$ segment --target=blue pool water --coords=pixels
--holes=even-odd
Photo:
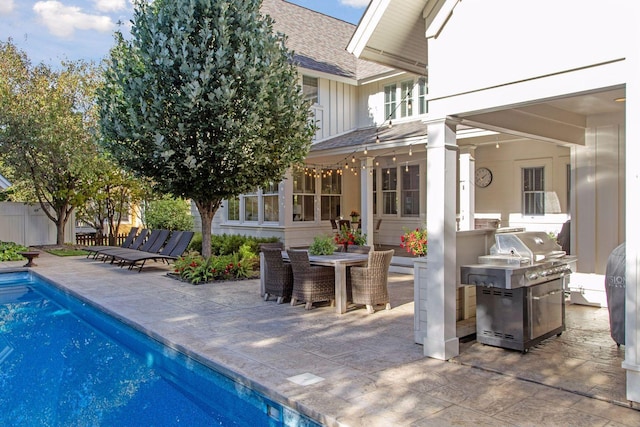
[[[317,426],[315,422],[216,372],[182,353],[167,347],[53,286],[29,272],[0,274],[0,425],[27,426],[278,426],[288,425]]]

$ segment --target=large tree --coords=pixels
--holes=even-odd
[[[85,179],[88,165],[97,152],[93,132],[96,122],[92,110],[98,74],[92,65],[82,62],[63,62],[57,70],[43,64],[32,66],[27,56],[10,41],[0,43],[0,160],[10,168],[12,181],[28,185],[34,197],[50,220],[57,225],[57,244],[64,244],[64,229],[75,207],[82,205],[88,194]]]
[[[210,256],[211,222],[223,199],[252,191],[268,182],[282,180],[289,166],[306,158],[315,126],[310,122],[308,105],[300,92],[297,71],[291,62],[292,54],[286,49],[284,36],[274,33],[271,18],[260,14],[260,0],[193,0],[187,1],[157,0],[151,3],[136,1],[131,39],[127,40],[120,34],[116,34],[116,46],[112,49],[103,87],[99,93],[101,123],[106,145],[122,165],[139,175],[148,177],[162,190],[179,197],[193,200],[201,216],[203,236],[203,256]]]

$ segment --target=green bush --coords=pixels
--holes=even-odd
[[[228,255],[239,252],[242,245],[247,245],[252,253],[257,256],[259,252],[259,245],[262,243],[272,243],[280,241],[277,237],[252,237],[241,235],[231,235],[223,234],[221,235],[212,235],[211,250],[212,255]],[[196,251],[202,253],[202,234],[198,232],[194,236],[189,246],[189,251]]]
[[[0,261],[16,261],[24,259],[19,253],[20,252],[29,250],[27,248],[21,245],[17,244],[13,242],[4,242],[0,241]]]
[[[227,280],[248,278],[254,276],[255,256],[249,252],[247,247],[239,252],[231,255],[212,256],[205,260],[198,252],[191,252],[175,261],[174,266],[174,270],[182,279],[194,284],[200,284],[218,280]],[[247,256],[243,256],[244,252]]]
[[[309,254],[316,255],[330,255],[335,251],[336,247],[333,236],[327,235],[318,235],[320,236],[315,236],[313,241],[309,248]]]
[[[193,229],[193,218],[190,212],[190,206],[188,202],[182,199],[176,199],[165,195],[162,199],[150,201],[145,208],[144,215],[145,222],[148,228],[153,229],[182,230],[189,230]]]

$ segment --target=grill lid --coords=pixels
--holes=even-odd
[[[523,265],[542,262],[563,257],[567,254],[547,233],[531,231],[532,232],[501,233],[496,233],[495,236],[496,243],[490,248],[490,255],[478,258],[480,263],[491,263],[511,265]]]

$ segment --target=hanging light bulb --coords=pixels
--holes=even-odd
[[[409,156],[412,156],[412,147],[410,144],[409,149]]]
[[[408,162],[406,162],[405,168],[405,172],[409,172]]]
[[[396,162],[396,159],[395,152],[392,158],[392,161],[395,162]]]
[[[366,167],[367,166],[363,164],[362,167],[362,169],[365,169]]]
[[[500,148],[500,144],[498,143],[497,142],[495,146],[497,150],[498,149]]]
[[[353,155],[351,160],[353,164],[354,162],[355,164],[356,160],[354,156]]]
[[[378,134],[376,131],[376,141],[375,139],[376,144],[379,144],[380,143],[380,139]]]
[[[365,145],[364,150],[364,155],[367,155],[368,153],[367,147]]]
[[[375,160],[377,161],[375,163],[376,167],[379,166],[379,161]]]
[[[344,168],[346,169],[350,168],[349,167],[348,163],[345,163]]]
[[[390,119],[389,121],[388,128],[392,128],[392,120]]]

